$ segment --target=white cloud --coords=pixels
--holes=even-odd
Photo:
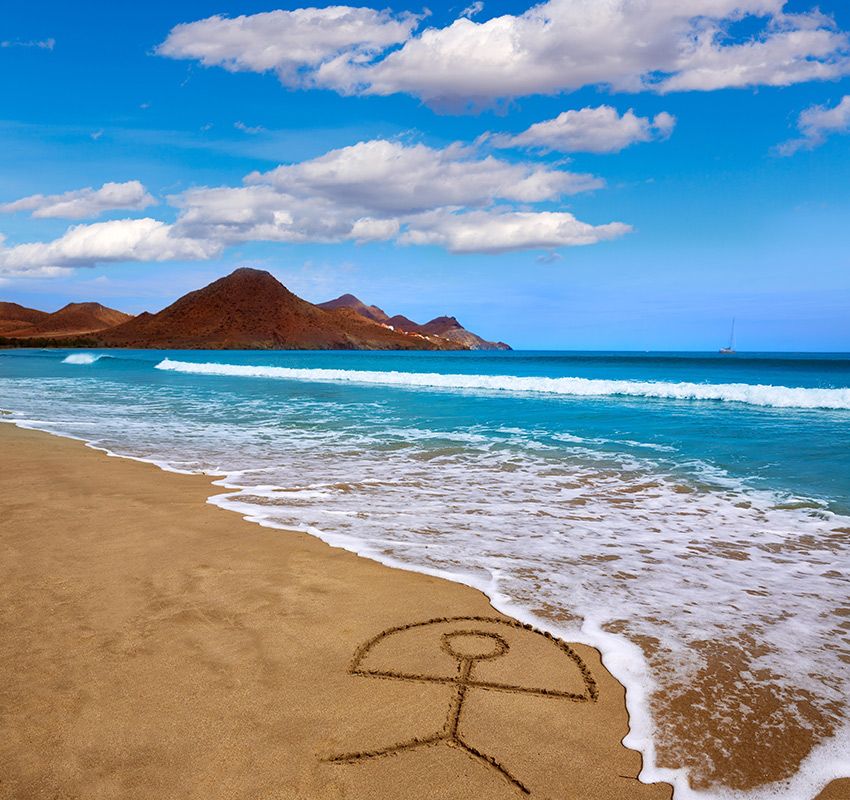
[[[663,92],[733,88],[752,86],[786,86],[813,80],[826,80],[840,77],[850,72],[850,41],[846,33],[836,31],[826,17],[815,13],[772,17],[761,37],[741,43],[723,44],[723,27],[715,26],[698,33],[691,47],[679,56],[671,75],[660,83],[659,90]]]
[[[351,71],[359,74],[339,83],[344,87],[358,81],[366,93],[387,94],[406,91],[429,101],[496,98],[574,90],[586,85],[604,84],[621,91],[705,90],[752,85],[785,85],[807,80],[840,76],[848,71],[848,36],[832,29],[822,15],[785,15],[783,0],[655,0],[651,4],[640,0],[549,0],[518,16],[505,15],[480,23],[462,19],[443,29],[429,29],[372,66],[348,65]],[[740,43],[725,35],[728,23],[747,17],[761,28],[753,38]]]
[[[548,0],[518,15],[504,14],[479,23],[465,15],[443,28],[431,27],[415,33],[420,19],[360,8],[310,9],[256,15],[227,20],[217,17],[176,27],[158,51],[166,56],[195,59],[232,70],[276,71],[286,86],[319,86],[345,93],[379,94],[409,93],[433,104],[461,105],[534,94],[554,94],[596,84],[627,92],[702,90],[762,85],[783,86],[810,80],[835,78],[850,73],[850,38],[818,11],[798,14],[785,13],[783,0]],[[750,32],[744,38],[729,31],[733,24],[746,20]]]
[[[653,119],[638,116],[630,109],[621,116],[614,107],[603,105],[595,108],[587,107],[582,109],[563,112],[556,118],[534,124],[524,131],[514,136],[502,135],[494,136],[490,141],[495,147],[538,147],[549,151],[605,153],[618,152],[632,144],[666,138],[671,134],[676,122],[676,118],[666,112],[659,113]]]
[[[255,135],[266,131],[266,128],[262,126],[250,126],[245,123],[241,121],[234,122],[234,128],[243,132],[251,135]]]
[[[467,7],[462,10],[459,16],[461,17],[470,18],[477,15],[483,11],[484,7],[484,2],[481,0],[476,0]]]
[[[0,285],[4,285],[10,283],[10,279],[18,278],[37,279],[46,279],[64,277],[70,276],[73,272],[71,268],[53,267],[29,267],[17,269],[5,268],[0,264]]]
[[[0,239],[0,274],[25,275],[30,276],[48,273],[59,274],[58,270],[77,267],[88,267],[102,262],[192,260],[211,258],[221,252],[222,246],[216,242],[195,240],[173,235],[171,226],[154,218],[117,220],[71,227],[59,238],[49,242],[27,243],[9,247]]]
[[[385,241],[393,238],[398,235],[400,228],[400,222],[396,219],[376,219],[365,217],[354,221],[349,237],[362,244],[369,241]]]
[[[230,71],[275,72],[284,85],[297,86],[303,84],[312,69],[333,59],[340,59],[345,62],[357,62],[407,40],[420,19],[412,14],[394,15],[390,12],[344,6],[331,6],[326,8],[302,8],[291,11],[280,10],[232,18],[217,16],[176,26],[157,50],[159,54],[173,58],[196,59],[206,66],[220,66]]]
[[[797,125],[801,136],[779,145],[776,149],[779,155],[788,156],[792,155],[801,149],[812,149],[819,146],[832,134],[845,134],[850,133],[850,95],[845,95],[836,106],[831,107],[814,105],[806,109],[799,115]]]
[[[139,181],[134,180],[122,183],[107,182],[97,189],[90,187],[54,195],[35,194],[12,202],[0,205],[0,212],[10,213],[20,211],[31,211],[34,218],[56,218],[79,219],[94,217],[105,212],[115,210],[142,210],[157,202]]]
[[[48,38],[43,40],[5,40],[0,43],[0,47],[5,48],[19,47],[52,50],[55,48],[55,38]]]
[[[490,156],[481,158],[471,149],[457,145],[439,149],[382,140],[374,140],[331,151],[314,159],[246,176],[244,187],[199,188],[170,199],[182,210],[176,226],[183,235],[229,241],[262,240],[296,242],[390,239],[410,217],[439,209],[487,207],[498,201],[533,203],[558,200],[563,196],[600,188],[604,183],[594,176],[525,163],[513,163]]]
[[[62,237],[50,242],[36,242],[7,247],[0,242],[0,274],[34,274],[38,271],[83,267],[105,262],[184,260],[214,258],[228,245],[256,241],[292,243],[396,241],[408,244],[438,244],[454,252],[492,252],[589,244],[626,233],[630,228],[620,223],[592,227],[566,212],[528,210],[538,203],[556,203],[564,196],[601,187],[604,183],[593,176],[526,162],[509,162],[457,144],[440,149],[378,139],[335,150],[313,159],[246,176],[243,186],[198,187],[167,198],[178,213],[174,225],[153,219],[128,219],[71,227]],[[42,210],[80,201],[63,195],[58,198],[26,198],[29,207]]]
[[[409,145],[383,140],[373,140],[331,151],[318,158],[292,165],[281,166],[267,173],[253,173],[246,178],[246,183],[269,184],[281,191],[301,196],[324,197],[334,201],[382,213],[409,214],[440,206],[484,205],[499,199],[523,202],[538,202],[600,188],[604,185],[603,181],[589,174],[576,173],[525,163],[512,163],[489,156],[481,158],[468,148],[458,145],[437,149],[420,144]]]
[[[399,238],[402,244],[439,245],[454,253],[500,253],[519,250],[552,248],[587,245],[621,236],[631,231],[631,226],[617,222],[596,226],[579,221],[572,214],[564,212],[525,212],[495,210],[491,211],[475,211],[461,214],[441,212],[423,218],[412,224],[410,229]]]
[[[320,198],[310,197],[298,197],[278,191],[271,186],[250,186],[246,187],[201,187],[171,198],[172,203],[182,210],[174,227],[179,235],[189,238],[218,241],[229,244],[251,241],[264,241],[294,243],[319,242],[339,242],[354,238],[353,229],[356,221],[364,215],[362,209],[355,209]]]

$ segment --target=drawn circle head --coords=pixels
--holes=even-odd
[[[459,630],[442,634],[441,640],[441,648],[455,659],[476,661],[497,658],[507,653],[509,649],[508,642],[501,636],[494,632],[479,630]]]

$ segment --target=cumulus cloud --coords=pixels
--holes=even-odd
[[[402,244],[439,245],[454,253],[500,253],[519,250],[587,245],[621,236],[632,230],[629,225],[617,222],[595,226],[580,221],[568,212],[528,212],[494,210],[463,213],[439,212],[416,221],[399,239]]]
[[[294,242],[390,239],[415,216],[438,209],[485,208],[497,202],[538,203],[603,187],[603,182],[595,176],[526,163],[512,163],[492,156],[480,157],[471,148],[455,145],[440,149],[419,144],[407,145],[386,140],[373,140],[331,151],[311,160],[278,167],[268,172],[248,174],[243,187],[201,187],[170,199],[181,211],[176,227],[186,236],[234,241],[263,240]]]
[[[779,145],[776,149],[779,155],[788,156],[792,155],[801,149],[813,149],[822,144],[830,135],[850,133],[850,95],[845,95],[838,104],[832,107],[815,105],[804,110],[798,117],[797,126],[801,136]]]
[[[73,226],[62,236],[50,242],[27,243],[9,247],[0,239],[0,274],[29,275],[59,274],[60,270],[77,267],[86,267],[105,262],[191,260],[210,258],[220,253],[222,248],[218,242],[193,240],[174,235],[170,225],[151,218],[118,220]]]
[[[421,17],[409,13],[395,15],[387,11],[341,6],[331,6],[326,8],[302,8],[291,11],[278,10],[233,18],[218,16],[175,26],[157,50],[159,54],[174,58],[198,60],[206,66],[220,66],[230,71],[275,72],[285,86],[300,86],[321,65],[328,62],[351,63],[359,62],[407,40]]]
[[[397,219],[377,219],[365,217],[354,221],[349,237],[360,243],[372,241],[384,241],[392,239],[398,235],[402,223]]]
[[[232,70],[275,71],[286,86],[318,86],[344,93],[378,94],[409,93],[433,104],[465,104],[533,94],[554,94],[596,84],[627,92],[704,90],[761,85],[783,86],[810,80],[835,78],[850,72],[850,41],[846,32],[837,30],[832,19],[817,11],[786,14],[783,0],[561,0],[546,0],[517,15],[505,14],[479,23],[464,15],[445,27],[427,27],[417,33],[420,18],[345,7],[270,12],[229,20],[217,17],[175,27],[158,51],[165,56],[195,59]],[[745,20],[751,32],[743,38],[732,31],[734,24]]]
[[[142,210],[157,202],[148,192],[141,182],[134,180],[122,183],[107,182],[97,189],[90,187],[53,195],[36,194],[8,203],[0,205],[0,212],[11,213],[21,211],[31,211],[34,218],[56,218],[79,219],[95,217],[105,212],[115,210]]]
[[[599,178],[539,164],[507,161],[458,144],[439,148],[376,139],[333,150],[316,158],[246,175],[242,186],[198,187],[167,198],[178,215],[173,225],[150,218],[117,220],[73,227],[57,240],[0,247],[0,274],[34,274],[39,271],[89,266],[102,262],[210,259],[232,244],[261,241],[290,243],[395,241],[407,244],[435,244],[454,252],[501,252],[532,248],[552,248],[588,244],[621,235],[630,229],[621,223],[592,226],[565,212],[528,210],[539,203],[556,204],[564,197],[603,186]]]
[[[486,99],[573,90],[586,85],[607,85],[618,91],[706,90],[754,85],[785,85],[818,78],[836,77],[848,72],[848,38],[820,14],[783,14],[783,0],[678,0],[599,2],[595,0],[549,0],[518,16],[507,15],[479,23],[464,18],[443,29],[428,29],[373,66],[349,65],[352,71],[362,73],[360,84],[366,92],[380,94],[407,92],[432,101],[472,98]],[[728,24],[748,17],[760,31],[741,43],[727,34]]]
[[[245,187],[201,187],[171,198],[172,203],[181,209],[175,227],[179,235],[190,238],[218,241],[228,244],[252,241],[295,243],[320,242],[328,243],[345,241],[354,238],[354,223],[363,217],[362,211],[321,198],[311,197],[299,197],[279,191],[270,186],[249,186]]]
[[[513,136],[499,135],[493,137],[490,142],[497,147],[538,147],[549,151],[605,153],[618,152],[632,144],[666,138],[671,134],[676,122],[675,117],[664,111],[651,118],[638,116],[630,109],[621,116],[614,107],[603,105],[595,108],[587,107],[582,109],[563,112],[556,118],[534,124],[524,131]]]
[[[318,158],[292,165],[281,166],[267,173],[251,173],[245,182],[269,184],[289,193],[327,198],[384,212],[405,214],[445,205],[482,205],[501,199],[523,202],[538,202],[600,188],[605,184],[594,176],[525,163],[516,164],[489,156],[481,158],[468,148],[458,145],[437,149],[420,144],[406,145],[386,140],[373,140],[331,151]]]

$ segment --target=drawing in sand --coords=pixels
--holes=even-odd
[[[464,704],[469,692],[475,690],[491,690],[558,698],[576,702],[595,702],[598,697],[596,683],[583,661],[567,644],[519,622],[483,617],[456,617],[437,619],[395,627],[383,632],[357,649],[349,671],[354,675],[395,680],[444,683],[454,687],[444,725],[431,735],[419,736],[378,749],[340,754],[322,760],[332,763],[353,763],[441,744],[461,750],[474,759],[497,771],[513,786],[523,794],[530,794],[530,790],[493,756],[480,751],[463,736],[461,726]],[[518,682],[501,682],[479,678],[475,668],[482,662],[499,659],[507,655],[511,648],[508,638],[511,630],[529,631],[547,639],[564,652],[581,673],[585,691],[578,693],[542,687],[525,686]],[[447,623],[484,623],[504,626],[504,634],[480,628],[454,626],[440,635],[439,648],[456,662],[456,672],[452,675],[429,674],[390,669],[366,669],[362,664],[376,645],[401,632]]]

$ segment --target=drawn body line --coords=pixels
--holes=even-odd
[[[474,759],[499,772],[506,781],[523,794],[530,794],[530,789],[493,757],[477,749],[464,739],[460,729],[465,700],[470,689],[492,690],[564,699],[574,702],[595,702],[598,698],[598,688],[592,675],[578,654],[565,643],[524,623],[488,617],[444,617],[387,629],[357,648],[348,673],[358,676],[417,682],[441,683],[454,686],[444,726],[431,736],[417,737],[382,748],[341,754],[322,759],[327,763],[350,764],[421,748],[443,744],[461,750]],[[526,630],[548,639],[570,658],[581,673],[585,691],[580,693],[524,686],[476,679],[474,672],[477,663],[502,657],[511,649],[508,641],[498,633],[478,628],[455,629],[441,634],[440,648],[457,662],[457,672],[451,676],[437,676],[389,670],[369,670],[361,666],[368,653],[381,641],[397,633],[415,628],[444,624],[454,622],[498,624],[510,628]]]

